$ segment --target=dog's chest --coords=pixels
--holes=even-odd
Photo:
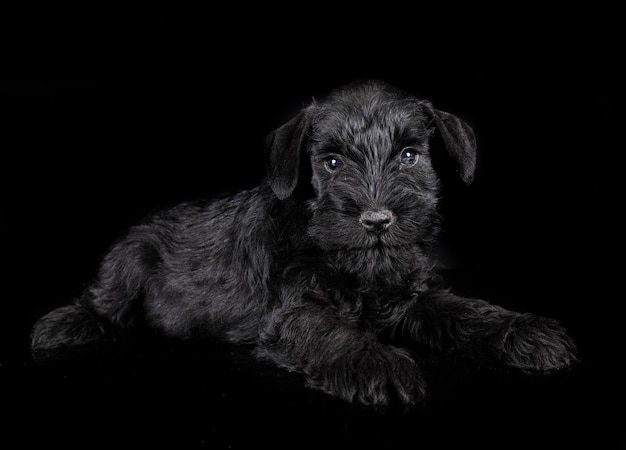
[[[351,285],[338,287],[332,294],[332,303],[338,314],[342,319],[366,328],[375,329],[387,327],[393,321],[411,298],[410,290],[405,285],[395,286],[368,285]]]

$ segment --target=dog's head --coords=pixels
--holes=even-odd
[[[310,161],[315,198],[310,201],[312,216],[309,232],[323,248],[347,248],[402,247],[409,243],[424,242],[437,226],[436,208],[439,190],[439,179],[433,167],[429,139],[438,130],[445,146],[445,157],[467,184],[472,181],[475,165],[476,146],[473,131],[465,122],[451,114],[435,109],[430,103],[405,94],[381,82],[367,81],[349,85],[334,92],[323,102],[314,102],[286,124],[271,133],[266,140],[266,157],[268,177],[272,190],[279,199],[285,199],[293,193],[299,180],[301,159],[305,154]]]

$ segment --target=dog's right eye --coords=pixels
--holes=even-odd
[[[324,161],[324,165],[327,171],[331,172],[332,173],[336,171],[342,167],[343,163],[339,157],[335,156],[328,156]]]
[[[412,147],[407,147],[402,150],[400,157],[401,165],[410,167],[416,164],[419,158],[419,155],[416,149]]]

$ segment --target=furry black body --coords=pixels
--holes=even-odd
[[[199,204],[184,204],[154,216],[132,229],[106,254],[96,281],[71,305],[56,309],[40,319],[32,331],[32,346],[36,349],[88,344],[132,328],[140,322],[172,337],[212,336],[234,344],[253,344],[255,355],[304,374],[308,385],[349,401],[370,404],[386,404],[394,400],[409,403],[419,400],[427,389],[411,353],[418,345],[529,370],[552,370],[568,366],[576,360],[574,344],[556,320],[512,312],[482,300],[462,298],[440,287],[431,252],[440,224],[438,205],[440,182],[431,160],[439,156],[467,182],[471,182],[475,161],[475,141],[471,128],[458,118],[379,82],[367,81],[341,88],[320,103],[313,103],[269,136],[266,143],[267,179],[257,187],[230,197]],[[437,131],[445,144],[445,155],[432,155],[428,140]]]

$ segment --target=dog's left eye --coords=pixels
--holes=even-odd
[[[324,161],[324,165],[327,171],[331,172],[331,173],[336,171],[340,168],[342,167],[343,163],[337,156],[328,156]]]
[[[402,150],[400,157],[400,161],[403,166],[412,166],[416,164],[419,158],[419,155],[416,149],[412,147],[407,147]]]

